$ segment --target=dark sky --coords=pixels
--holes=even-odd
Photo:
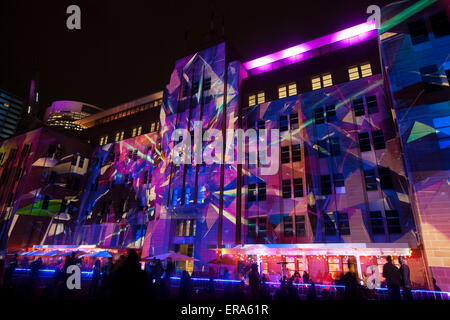
[[[281,1],[182,1],[162,0],[158,1],[142,0],[115,1],[111,0],[41,0],[37,1],[23,0],[0,0],[0,87],[27,98],[31,76],[39,71],[41,109],[45,109],[52,101],[61,99],[78,100],[108,108],[162,89],[167,84],[176,59],[205,42],[205,35],[210,28],[211,14],[214,10],[214,25],[219,33],[224,15],[225,36],[245,61],[363,22],[367,19],[366,8],[372,4],[383,6],[393,1],[373,0],[299,0],[285,3]],[[66,25],[66,8],[72,4],[80,5],[82,14],[81,30],[67,30]],[[184,40],[187,29],[189,33],[188,43]]]

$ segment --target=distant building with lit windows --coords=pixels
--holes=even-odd
[[[76,121],[80,120],[89,116],[103,111],[103,109],[92,105],[81,102],[75,101],[54,101],[46,110],[44,118],[44,122],[49,126],[61,129],[65,131],[72,132],[82,131],[83,127],[77,124]]]
[[[14,135],[16,131],[18,124],[20,120],[24,105],[22,99],[4,90],[0,89],[0,140],[6,139]]]

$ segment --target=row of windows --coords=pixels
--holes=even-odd
[[[435,37],[437,38],[448,35],[450,34],[450,26],[448,17],[445,11],[443,11],[429,17],[429,21],[433,32]],[[412,42],[413,45],[419,44],[429,40],[427,26],[424,18],[419,20],[408,24],[408,27]]]
[[[335,193],[345,193],[345,186],[344,175],[341,173],[336,173],[332,175],[329,174],[320,176],[320,195],[331,195],[333,192],[333,185],[335,189]],[[292,198],[292,189],[295,198],[299,197],[303,197],[303,182],[302,178],[294,178],[292,184],[290,179],[286,180],[282,180],[282,198]],[[261,201],[266,200],[266,183],[262,182],[257,184],[248,184],[248,202]],[[378,174],[380,186],[381,189],[392,189],[394,188],[391,171],[389,168],[378,166]],[[377,180],[375,170],[371,169],[372,170],[364,170],[364,174],[366,191],[373,191],[378,190]]]
[[[294,198],[301,197],[305,196],[304,195],[303,190],[303,179],[301,178],[294,178],[291,183],[291,179],[283,180],[282,181],[282,197],[286,199],[288,198],[292,198],[292,184],[293,186],[293,192]]]
[[[158,99],[149,103],[144,104],[125,110],[97,120],[95,121],[95,125],[97,126],[101,124],[107,123],[121,118],[129,116],[133,114],[147,110],[151,108],[156,107],[162,104],[162,99]]]
[[[301,148],[300,144],[296,144],[291,147],[287,146],[282,146],[281,149],[281,162],[282,164],[286,163],[290,163],[291,160],[290,155],[292,155],[292,162],[297,162],[301,161]],[[289,152],[290,150],[291,148],[291,153]]]
[[[203,86],[202,88],[204,92],[210,90],[211,88],[211,79],[210,77],[204,79]],[[192,91],[191,95],[194,95],[198,93],[199,89],[199,81],[194,81],[192,84]],[[189,87],[187,83],[185,83],[183,89],[182,93],[182,97],[184,97],[188,96],[188,91]]]
[[[198,186],[197,199],[196,199],[194,194],[191,189],[191,187],[186,187],[185,189],[184,198],[182,199],[180,189],[175,189],[173,190],[172,199],[172,206],[177,206],[181,201],[181,205],[198,204],[203,204],[205,200],[205,193],[206,189],[205,186]],[[195,188],[193,188],[194,190],[195,192]]]
[[[131,137],[141,136],[142,132],[143,126],[141,125],[139,126],[133,127],[131,130]],[[120,130],[115,133],[114,138],[114,142],[117,142],[123,140],[125,135],[125,131],[124,130]],[[104,135],[99,137],[99,146],[105,145],[108,144],[109,139],[109,135]],[[150,124],[150,131],[148,132],[154,132],[159,130],[159,121],[155,121]]]
[[[177,219],[176,232],[176,236],[185,237],[195,236],[196,232],[196,220],[192,219],[179,219],[178,221]]]
[[[372,68],[370,63],[365,63],[358,65],[352,66],[347,69],[348,73],[349,81],[355,80],[360,78],[367,77],[372,75]],[[332,73],[326,73],[324,74],[315,76],[311,78],[311,86],[312,90],[316,90],[327,87],[332,86],[333,84]],[[297,84],[294,82],[286,84],[280,85],[278,88],[278,99],[281,99],[290,96],[298,95]],[[258,91],[260,92],[253,93],[248,96],[248,105],[249,107],[266,102],[265,97],[265,91]]]
[[[369,211],[369,221],[373,235],[384,235],[386,232],[390,234],[400,234],[402,233],[399,214],[397,210],[386,210],[384,218],[381,211]],[[337,211],[335,212],[327,213],[322,215],[324,223],[324,231],[326,236],[347,236],[351,234],[348,213]],[[285,237],[302,236],[306,235],[306,220],[304,215],[289,216],[285,215],[283,218],[283,233]],[[255,217],[248,219],[248,237],[253,238],[259,238],[264,239],[267,235],[267,217]],[[294,224],[295,226],[295,234],[294,231]]]
[[[306,236],[306,220],[304,215],[298,215],[294,216],[283,216],[284,232],[284,237],[294,237],[294,229],[295,231],[295,236],[300,237]],[[248,219],[247,231],[249,238],[258,238],[263,240],[267,235],[267,229],[268,217],[254,217]],[[295,229],[293,228],[295,224]]]
[[[142,185],[147,185],[151,183],[152,179],[152,175],[150,171],[148,170],[147,170],[142,173]],[[132,175],[127,173],[124,177],[123,182],[125,184],[132,185],[134,181],[134,179]],[[99,182],[99,178],[97,177],[95,181],[91,186],[91,191],[98,191]],[[113,180],[107,182],[106,189],[108,190],[113,186],[115,185],[115,181],[113,177]]]

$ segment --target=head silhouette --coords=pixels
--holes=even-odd
[[[392,258],[390,255],[386,257],[386,259],[388,263],[392,263]]]

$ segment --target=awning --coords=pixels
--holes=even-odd
[[[172,253],[167,253],[155,256],[154,258],[157,260],[166,260],[170,258],[171,259],[174,261],[198,261],[198,260],[191,257],[187,256],[177,253],[171,252]]]
[[[365,256],[384,256],[388,255],[395,256],[410,256],[412,248],[406,243],[306,243],[302,244],[252,244],[240,245],[230,248],[216,248],[211,250],[219,251],[223,254],[237,255],[239,254],[250,255],[285,255],[289,256],[304,255],[312,255]]]

